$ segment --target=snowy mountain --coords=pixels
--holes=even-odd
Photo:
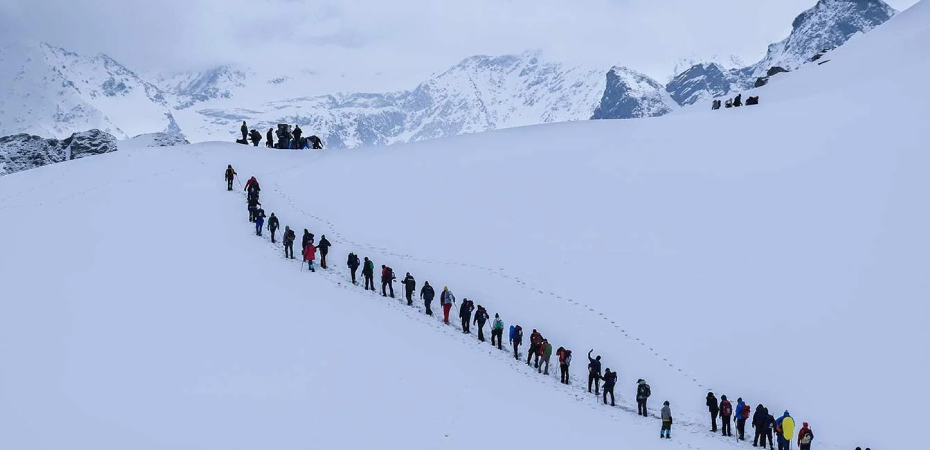
[[[86,132],[76,133],[63,140],[53,139],[46,139],[35,135],[22,134],[0,137],[0,176],[40,167],[49,164],[78,159],[90,156],[112,152],[117,150],[117,143],[115,137],[105,132],[98,130],[91,130]]]
[[[736,93],[756,86],[758,78],[764,78],[759,84],[765,83],[772,67],[780,67],[788,71],[794,70],[810,61],[817,53],[841,46],[855,35],[867,32],[890,19],[897,12],[881,0],[820,0],[816,5],[797,16],[792,23],[792,31],[786,39],[770,45],[764,58],[755,64],[740,68],[727,68],[718,63],[710,62],[699,63],[674,76],[667,86],[668,93],[681,105],[689,105],[701,101]]]

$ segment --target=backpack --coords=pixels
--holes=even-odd
[[[651,390],[649,385],[644,383],[639,386],[638,393],[638,398],[645,399],[651,396]]]
[[[721,405],[720,409],[722,417],[723,416],[731,416],[732,414],[732,407],[729,401],[724,401]]]
[[[746,406],[745,404],[741,412],[741,416],[743,419],[747,419],[750,417],[751,407],[747,404]]]
[[[502,330],[503,328],[503,323],[501,319],[498,318],[494,321],[493,325],[493,329],[496,330]]]
[[[804,433],[799,443],[802,444],[806,445],[810,444],[813,439],[813,437],[812,432],[808,430],[808,431]]]

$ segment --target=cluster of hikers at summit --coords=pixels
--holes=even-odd
[[[743,106],[742,95],[738,94],[735,98],[727,100],[723,105],[726,108],[739,107]],[[750,106],[759,104],[759,96],[752,96],[747,98],[745,105]],[[712,110],[717,110],[721,108],[721,100],[717,99],[712,101]]]
[[[266,135],[266,145],[268,148],[287,149],[322,149],[323,145],[321,140],[318,136],[314,135],[307,137],[302,136],[303,132],[297,124],[292,130],[289,124],[278,124],[278,129],[269,128]],[[256,148],[262,140],[262,134],[253,128],[251,131],[244,120],[240,129],[243,138],[237,140],[236,143],[247,145],[250,140]],[[274,136],[277,136],[277,143],[275,143]]]
[[[724,394],[718,400],[713,392],[708,392],[705,402],[711,417],[711,432],[718,432],[718,416],[722,435],[732,437],[731,424],[735,420],[738,441],[746,440],[746,425],[748,421],[755,430],[753,445],[774,449],[777,442],[779,450],[789,450],[795,437],[795,421],[787,410],[777,418],[762,404],[757,405],[754,412],[749,404],[738,397],[735,407]],[[475,305],[471,299],[463,298],[458,310],[463,334],[471,334],[471,326],[476,324],[478,341],[485,342],[484,326],[490,322],[491,344],[501,350],[505,324],[497,312],[492,319],[489,312],[481,305]],[[593,356],[593,349],[587,353],[588,392],[602,397],[605,405],[609,396],[611,406],[615,406],[614,390],[619,378],[618,372],[606,367],[602,372],[601,355]],[[269,230],[272,243],[276,243],[276,233],[280,228],[280,221],[273,212],[267,218],[259,200],[261,188],[257,179],[253,175],[245,184],[249,222],[254,223],[256,235],[261,236],[265,229]],[[531,329],[525,363],[540,373],[548,375],[553,346],[537,329]],[[304,228],[301,246],[302,258],[312,273],[316,271],[315,262],[318,251],[320,256],[320,268],[328,269],[327,255],[332,245],[323,234],[317,243],[313,233]],[[366,256],[361,260],[355,253],[349,252],[346,261],[352,283],[358,286],[357,271],[361,267],[365,291],[376,291],[374,279],[375,263]],[[635,386],[638,415],[649,418],[647,403],[652,394],[651,387],[642,379],[638,379]],[[572,361],[572,350],[559,346],[555,351],[559,368],[561,384],[570,384],[569,372]],[[521,361],[520,348],[523,343],[524,332],[521,326],[514,324],[509,327],[507,352],[512,350],[514,359]],[[382,297],[395,297],[393,284],[396,279],[394,270],[386,265],[381,265],[380,277]],[[450,313],[457,300],[448,286],[444,286],[439,294],[443,322],[448,325]],[[673,421],[669,401],[665,401],[659,413],[661,424],[660,437],[669,439]],[[433,315],[432,304],[437,290],[426,280],[419,290],[419,299],[423,301],[426,315]],[[815,435],[808,423],[804,422],[796,436],[799,449],[810,450]],[[408,271],[401,282],[407,305],[412,307],[418,283]],[[295,231],[286,225],[281,239],[285,258],[294,259]],[[230,164],[224,173],[228,191],[232,191],[234,182],[238,180],[236,172]]]

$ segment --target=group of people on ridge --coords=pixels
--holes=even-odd
[[[318,136],[314,135],[307,137],[302,136],[303,132],[299,125],[295,125],[293,132],[288,124],[280,124],[277,131],[270,127],[265,136],[266,140],[266,144],[267,148],[288,149],[322,149],[322,141]],[[258,131],[254,129],[250,131],[245,120],[240,128],[242,139],[236,141],[238,143],[247,145],[250,140],[256,148],[262,140],[262,134]],[[279,142],[275,143],[274,137],[276,135]]]
[[[745,426],[749,418],[755,431],[754,446],[765,447],[767,442],[771,450],[777,440],[779,450],[789,450],[795,427],[794,420],[787,411],[777,419],[761,404],[757,405],[754,415],[749,405],[739,398],[735,409],[724,394],[718,401],[713,392],[708,392],[705,402],[711,415],[712,432],[717,432],[717,417],[721,418],[721,428],[723,436],[731,436],[731,422],[735,417],[738,440],[745,440]],[[478,341],[485,342],[484,326],[491,321],[491,344],[501,350],[504,322],[496,312],[492,321],[488,311],[481,305],[476,306],[472,300],[463,297],[459,310],[463,334],[471,334],[471,325],[477,325]],[[593,349],[588,352],[588,392],[599,396],[603,379],[603,403],[610,395],[610,405],[615,406],[614,389],[620,375],[608,367],[602,372],[601,355],[593,356]],[[551,343],[537,330],[533,329],[529,339],[526,364],[531,365],[540,373],[548,375],[550,360],[553,352]],[[332,244],[323,235],[318,243],[308,230],[304,229],[302,241],[302,255],[311,272],[315,272],[314,262],[318,250],[321,256],[320,268],[327,269],[326,257]],[[266,217],[259,201],[261,187],[254,175],[245,184],[250,223],[255,223],[256,235],[261,236]],[[366,256],[361,260],[351,251],[346,259],[352,283],[358,286],[357,271],[361,266],[365,290],[375,291],[374,277],[375,263]],[[651,387],[642,378],[636,381],[637,414],[648,418],[647,402],[651,394]],[[560,382],[567,385],[570,381],[569,370],[572,359],[572,350],[560,347],[555,351],[560,369]],[[393,268],[381,265],[381,296],[394,298],[393,283],[396,279]],[[443,311],[443,323],[448,324],[452,306],[458,302],[448,286],[444,286],[438,297]],[[519,348],[523,342],[523,330],[519,324],[509,326],[509,340],[515,360],[521,361]],[[659,415],[662,422],[660,437],[670,439],[672,420],[670,402],[665,401]],[[434,315],[431,306],[436,294],[427,280],[419,290],[419,297],[424,303],[426,315]],[[415,279],[408,271],[401,282],[408,307],[412,306],[417,284]],[[800,450],[810,450],[814,435],[808,423],[804,422],[797,435]],[[286,225],[282,240],[286,259],[294,259],[293,244],[297,235]],[[281,224],[273,212],[268,218],[267,228],[271,235],[271,242],[275,243],[275,234]],[[227,188],[230,192],[237,174],[230,164],[226,170]]]
[[[743,106],[742,95],[738,94],[735,98],[727,100],[723,105],[726,108],[739,107]],[[759,96],[752,96],[747,98],[745,105],[749,106],[752,105],[759,105]],[[717,110],[721,108],[721,100],[716,99],[712,101],[712,110]]]

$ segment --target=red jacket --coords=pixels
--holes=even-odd
[[[308,244],[308,245],[304,250],[304,261],[311,261],[315,260],[316,248],[313,244]]]
[[[805,434],[810,433],[812,440],[813,438],[813,434],[809,427],[802,427],[798,434],[798,443],[801,443],[803,438]]]

